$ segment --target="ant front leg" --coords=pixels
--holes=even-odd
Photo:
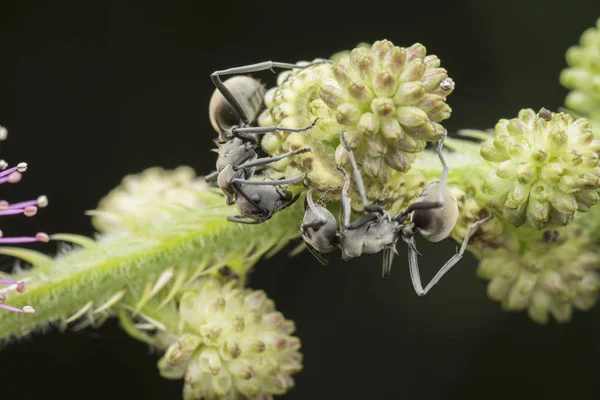
[[[262,166],[270,164],[288,157],[304,153],[312,151],[308,148],[304,148],[298,150],[289,152],[279,156],[268,157],[260,158],[249,161],[237,166],[234,166],[234,170],[246,169],[251,167]]]
[[[231,75],[246,74],[266,70],[272,70],[273,68],[296,69],[303,69],[315,65],[325,63],[331,63],[331,60],[322,60],[306,64],[301,66],[296,64],[279,62],[268,61],[249,65],[231,68],[213,72],[211,75],[211,79],[219,91],[223,96],[232,106],[237,113],[244,124],[248,126],[250,122],[242,107],[233,94],[224,84],[221,79],[221,75]]]
[[[383,215],[384,211],[380,205],[374,203],[369,205],[367,198],[363,180],[361,175],[356,161],[352,150],[347,141],[345,137],[345,130],[340,133],[341,140],[348,153],[350,161],[352,165],[353,169],[353,174],[356,186],[360,196],[363,203],[363,209],[368,212],[375,212]]]
[[[305,178],[306,174],[302,174],[295,177],[287,179],[275,180],[267,180],[263,181],[255,180],[248,180],[236,178],[232,180],[232,184],[235,183],[239,183],[247,185],[271,186],[295,184],[299,182]]]
[[[268,133],[279,131],[290,132],[301,132],[306,131],[312,129],[316,124],[319,118],[316,118],[313,123],[307,126],[299,128],[288,128],[280,126],[252,127],[233,127],[231,130],[231,134],[236,137],[242,140],[249,141],[255,144],[258,144],[258,141],[254,135],[262,135]]]

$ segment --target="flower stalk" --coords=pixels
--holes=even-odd
[[[160,225],[136,225],[135,229],[108,234],[95,241],[73,235],[53,235],[52,239],[68,241],[83,246],[53,259],[33,250],[5,247],[0,247],[0,254],[16,256],[32,264],[33,268],[11,276],[11,280],[26,282],[29,290],[12,298],[14,307],[36,304],[36,314],[25,317],[12,313],[0,313],[0,338],[18,337],[45,326],[49,323],[69,320],[82,309],[86,309],[82,316],[93,316],[104,312],[113,313],[122,298],[115,300],[113,296],[123,290],[128,294],[142,296],[148,286],[152,287],[164,271],[172,267],[175,281],[191,281],[204,274],[217,274],[220,267],[227,266],[242,277],[251,266],[270,250],[281,248],[292,239],[300,235],[295,222],[301,219],[303,206],[300,202],[277,214],[269,224],[243,225],[228,222],[225,217],[235,212],[232,208],[225,206],[222,195],[212,190],[199,192],[204,206],[198,208],[174,207]]]

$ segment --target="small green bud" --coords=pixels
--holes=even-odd
[[[335,86],[331,85],[323,85],[320,90],[320,96],[321,98],[329,108],[336,109],[342,104],[346,102],[346,97],[343,91],[339,88]]]
[[[345,103],[336,109],[336,119],[339,124],[346,125],[354,125],[358,123],[361,118],[361,113],[359,108],[355,105],[351,103]]]
[[[377,97],[386,98],[391,98],[394,94],[396,92],[398,81],[395,75],[391,72],[385,70],[381,70],[376,74],[373,84],[373,89]]]
[[[412,81],[401,84],[393,97],[393,102],[396,104],[413,104],[423,97],[426,92],[423,83],[419,81]]]
[[[371,135],[375,136],[379,130],[379,119],[372,113],[363,113],[358,124],[358,130],[361,134],[365,135]],[[368,145],[371,141],[367,141]]]
[[[351,99],[356,102],[359,107],[362,108],[369,104],[372,100],[373,96],[369,89],[364,84],[355,82],[350,85],[348,89],[348,93]]]
[[[583,190],[576,193],[575,196],[579,209],[579,211],[586,212],[600,200],[600,196],[596,191],[592,190]]]
[[[375,98],[371,103],[371,109],[375,115],[382,118],[385,117],[393,116],[395,112],[395,107],[392,99],[388,98]]]
[[[393,118],[384,118],[381,122],[381,132],[384,138],[388,141],[393,143],[394,141],[402,139],[406,136],[401,126],[397,120]]]
[[[384,159],[380,157],[366,157],[362,159],[362,163],[365,173],[372,177],[377,177],[381,175],[383,171],[384,167]]]
[[[550,207],[550,203],[533,199],[531,199],[527,207],[527,217],[531,224],[538,229],[542,229],[546,224],[549,219]]]

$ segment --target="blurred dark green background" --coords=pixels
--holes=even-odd
[[[185,163],[203,174],[212,170],[216,156],[209,151],[215,136],[207,117],[207,103],[213,90],[209,75],[214,70],[266,60],[293,61],[324,57],[362,42],[386,38],[403,47],[419,41],[441,59],[457,86],[449,101],[454,113],[445,126],[449,129],[492,127],[500,117],[515,117],[520,108],[561,107],[566,91],[557,83],[566,50],[600,15],[599,1],[429,1],[363,2],[359,8],[348,2],[216,2],[184,1],[160,2],[36,2],[0,1],[0,124],[9,128],[9,140],[2,145],[2,157],[14,162],[24,160],[31,166],[20,185],[2,189],[2,197],[14,200],[46,193],[51,204],[34,219],[2,219],[2,230],[10,235],[38,231],[93,234],[85,213],[125,175],[156,165],[172,168]],[[598,378],[600,371],[600,309],[574,315],[571,324],[537,327],[524,313],[508,314],[486,297],[486,283],[475,276],[475,261],[469,256],[425,298],[415,297],[403,257],[397,257],[390,280],[381,281],[379,255],[343,263],[334,253],[330,267],[322,268],[307,253],[290,260],[283,252],[274,259],[260,263],[249,284],[267,291],[287,317],[296,321],[305,357],[305,369],[297,377],[297,386],[284,399],[345,399],[598,398]],[[94,332],[37,335],[9,345],[0,354],[0,399],[179,399],[182,382],[160,379],[155,366],[158,357],[147,346],[127,337],[113,320]],[[456,249],[451,241],[430,247],[421,241],[423,279],[430,277]],[[266,71],[257,75],[272,85],[276,76]],[[10,269],[10,260],[2,259],[3,270]],[[54,251],[51,245],[33,247]]]

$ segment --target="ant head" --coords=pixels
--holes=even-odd
[[[262,218],[267,218],[290,205],[297,200],[298,195],[294,196],[290,191],[274,185],[259,185],[243,184],[240,190],[244,195],[239,195],[236,202],[239,210],[242,215],[253,215]]]

